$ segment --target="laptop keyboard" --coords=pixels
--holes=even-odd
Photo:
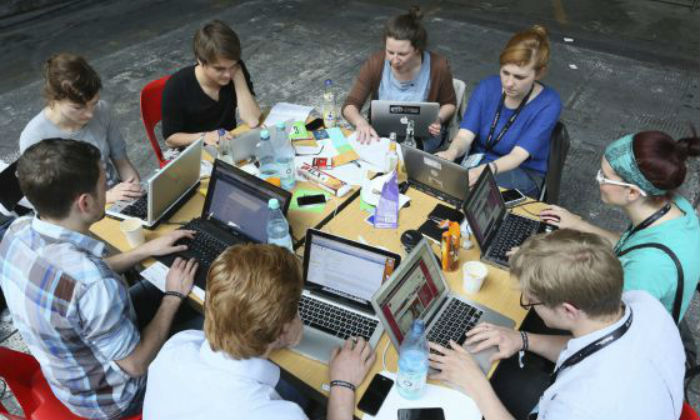
[[[139,218],[145,220],[147,217],[147,208],[148,196],[149,195],[145,194],[139,198],[135,201],[128,205],[128,206],[121,210],[121,213],[127,216]]]
[[[531,219],[510,214],[504,221],[491,244],[488,251],[488,257],[497,263],[508,266],[508,259],[506,255],[507,251],[514,247],[519,246],[530,236],[539,229],[540,222]]]
[[[442,192],[436,189],[429,186],[415,183],[411,183],[411,186],[416,189],[427,194],[437,198],[457,208],[460,208],[462,204],[460,200],[453,197],[449,196]]]
[[[455,299],[451,299],[446,309],[443,311],[438,320],[431,328],[427,337],[428,341],[435,342],[443,346],[448,346],[450,339],[462,345],[465,340],[465,333],[471,329],[477,324],[483,313],[484,312],[462,301]]]
[[[304,324],[338,337],[344,340],[350,337],[362,337],[368,341],[378,325],[378,321],[321,301],[304,296],[302,296],[300,301],[299,308],[300,316]]]
[[[199,262],[200,266],[208,268],[216,258],[230,245],[219,239],[202,228],[202,224],[200,219],[194,219],[187,223],[182,229],[198,231],[193,239],[185,239],[177,243],[188,245],[188,252]]]

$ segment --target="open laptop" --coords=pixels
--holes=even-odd
[[[409,185],[450,204],[460,209],[468,194],[469,188],[468,169],[462,166],[431,154],[409,146],[401,145],[402,154],[408,178]]]
[[[493,310],[467,299],[462,298],[451,293],[441,270],[427,241],[423,238],[392,275],[390,279],[382,285],[372,298],[372,305],[397,351],[405,336],[409,333],[413,320],[418,319],[425,320],[427,340],[449,347],[449,339],[461,344],[465,341],[465,333],[481,321],[510,328],[514,327],[514,321]],[[473,355],[483,371],[487,372],[490,367],[489,358],[496,352],[496,348],[492,347]]]
[[[251,129],[241,134],[237,135],[232,139],[227,142],[227,146],[226,153],[230,155],[233,163],[247,160],[254,156],[256,146],[260,139],[260,128]],[[219,150],[217,146],[213,145],[206,145],[205,148],[208,154],[209,154],[213,157],[219,157]]]
[[[507,208],[493,174],[487,165],[474,186],[463,208],[470,227],[480,247],[482,260],[502,268],[508,268],[509,264],[506,254],[511,248],[521,245],[530,236],[537,233],[552,231],[554,227],[545,223],[508,212]]]
[[[372,126],[380,136],[388,137],[391,132],[395,132],[400,142],[403,138],[406,130],[406,124],[401,123],[401,118],[405,117],[414,121],[414,137],[427,138],[431,137],[428,127],[437,120],[440,105],[435,102],[413,102],[382,100],[372,100],[370,107],[370,119]]]
[[[143,196],[135,200],[117,202],[107,208],[106,214],[117,219],[135,219],[140,221],[145,228],[153,228],[164,216],[177,210],[195,190],[199,183],[200,167],[202,156],[202,140],[198,140],[190,145],[174,159],[144,182],[143,186],[146,192]]]
[[[400,262],[400,255],[391,252],[313,229],[308,229],[306,235],[304,258],[304,274],[305,284],[299,307],[300,315],[304,324],[304,333],[302,341],[294,350],[310,358],[324,362],[328,362],[331,350],[342,345],[347,338],[362,336],[374,347],[381,336],[383,329],[371,306],[371,297],[385,280],[389,278]]]
[[[193,240],[186,239],[179,243],[187,244],[188,249],[180,254],[161,257],[157,258],[170,267],[175,257],[196,258],[199,263],[199,268],[195,277],[195,283],[204,290],[206,286],[206,275],[213,260],[229,246],[242,243],[267,243],[266,223],[268,211],[268,201],[273,198],[278,200],[285,215],[290,203],[291,193],[243,171],[227,163],[217,159],[214,164],[204,206],[200,217],[192,220],[180,229],[196,230],[197,234]]]

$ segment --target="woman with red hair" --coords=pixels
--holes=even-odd
[[[505,188],[515,188],[532,197],[538,197],[546,174],[551,134],[559,118],[562,105],[558,93],[540,81],[546,73],[550,52],[546,28],[536,25],[526,30],[515,34],[509,41],[500,56],[500,74],[481,81],[472,93],[459,130],[448,149],[436,155],[452,161],[464,155],[462,164],[470,168],[469,174],[470,184],[474,184],[487,165],[495,175],[498,185]]]
[[[687,309],[700,278],[700,222],[691,204],[683,197],[674,191],[683,184],[687,172],[686,161],[688,157],[700,155],[700,139],[696,136],[675,140],[667,134],[659,131],[646,131],[620,138],[607,146],[596,179],[599,184],[602,202],[621,208],[632,223],[623,233],[609,231],[596,226],[558,206],[549,206],[540,213],[542,219],[555,226],[595,233],[607,239],[624,265],[624,290],[645,290],[659,299],[678,322]]]

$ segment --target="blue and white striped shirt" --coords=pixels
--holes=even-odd
[[[83,417],[105,419],[118,418],[128,407],[134,397],[145,385],[145,377],[132,378],[114,362],[130,355],[140,340],[135,314],[125,285],[120,276],[111,270],[103,259],[106,251],[104,243],[77,232],[43,221],[35,217],[23,217],[13,222],[0,245],[0,283],[15,324],[34,357],[39,361],[43,373],[56,396],[73,412]]]

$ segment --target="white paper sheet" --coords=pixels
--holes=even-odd
[[[480,420],[482,416],[474,401],[463,393],[447,387],[428,384],[426,392],[422,397],[416,400],[407,400],[400,396],[395,385],[392,388],[376,416],[365,414],[362,419],[374,420],[372,419],[385,420],[397,420],[398,416],[397,413],[399,408],[416,408],[439,407],[443,408],[446,420]],[[396,379],[396,374],[384,370],[381,374],[394,380]]]
[[[381,138],[377,141],[376,139],[367,144],[360,144],[357,140],[356,131],[353,134],[347,137],[348,143],[353,147],[360,157],[360,159],[372,165],[373,172],[384,172],[385,157],[389,150],[390,139],[386,138]]]
[[[277,122],[298,121],[306,121],[306,120],[313,109],[313,107],[281,102],[274,105],[264,122],[265,125],[269,127],[274,126]]]
[[[140,275],[150,282],[160,290],[165,292],[166,277],[169,270],[169,267],[158,261],[153,264],[141,272]],[[204,302],[205,294],[203,289],[195,285],[191,291]]]

